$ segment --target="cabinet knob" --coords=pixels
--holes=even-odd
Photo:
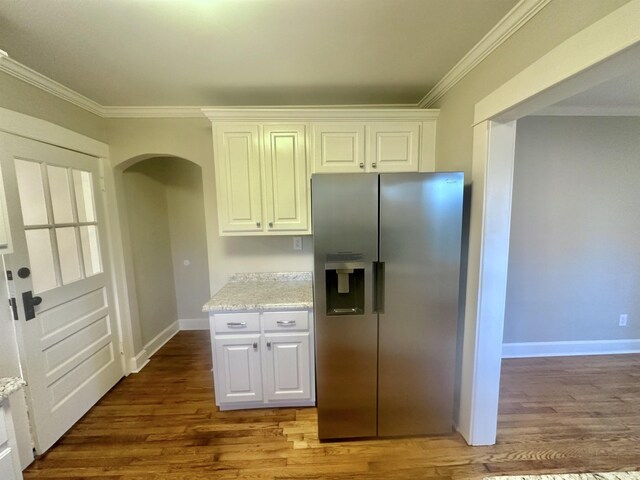
[[[375,162],[372,163],[372,168],[377,168],[377,163]]]
[[[261,222],[256,222],[256,226],[257,228],[261,228]]]
[[[364,169],[365,165],[362,161],[359,165],[360,168]]]
[[[266,345],[268,349],[269,348],[270,350],[271,346],[271,341],[267,341]]]
[[[269,222],[268,226],[270,227],[268,228],[273,228],[273,222]]]
[[[256,342],[254,342],[253,345],[253,349],[257,351],[258,347],[258,343]]]

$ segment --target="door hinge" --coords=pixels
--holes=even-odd
[[[103,176],[100,176],[99,179],[99,183],[101,191],[104,192],[106,191],[105,180]]]
[[[6,276],[8,288],[9,299],[9,303],[13,316],[13,320],[18,321],[19,319],[17,305],[15,294],[15,287],[13,279],[13,275],[11,270],[6,270]]]

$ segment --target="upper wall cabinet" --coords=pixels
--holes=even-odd
[[[421,109],[236,109],[204,109],[203,113],[212,121],[219,224],[220,235],[298,235],[311,233],[309,180],[312,173],[403,172],[435,171],[435,140],[438,111]]]

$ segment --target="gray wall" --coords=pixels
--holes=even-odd
[[[162,180],[158,178],[154,158],[139,163],[126,170],[123,175],[127,208],[135,283],[143,345],[147,344],[163,330],[178,319],[173,269],[166,190]]]
[[[640,118],[607,117],[529,117],[519,121],[517,131],[509,266],[504,339],[505,343],[588,340],[636,339],[640,337],[640,207]],[[620,313],[629,313],[628,327],[618,327]]]

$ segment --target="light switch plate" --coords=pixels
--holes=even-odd
[[[293,249],[298,251],[302,250],[302,237],[296,236],[298,237],[293,237]]]

